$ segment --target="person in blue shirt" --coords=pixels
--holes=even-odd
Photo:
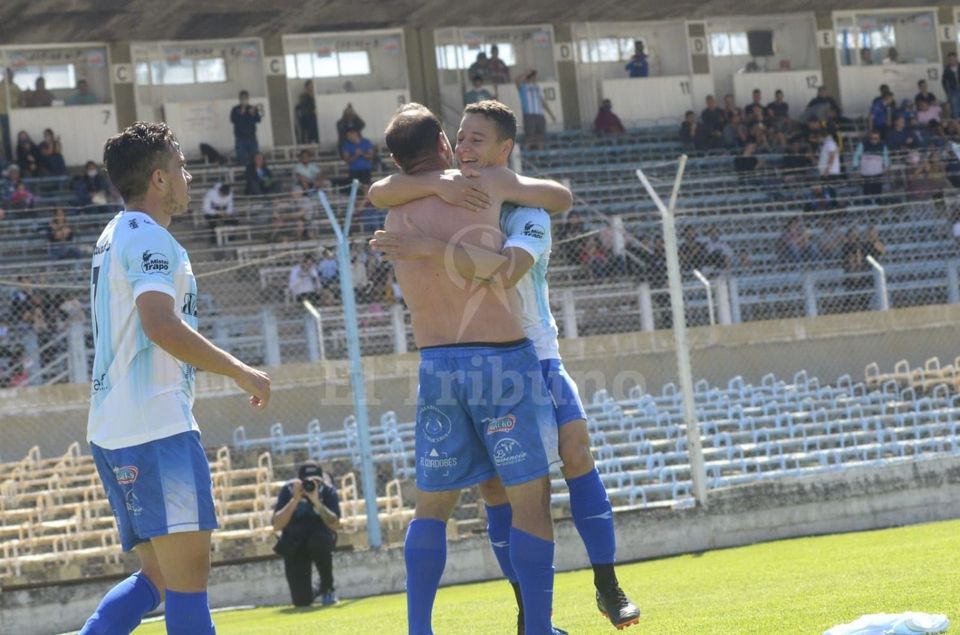
[[[316,462],[307,462],[300,466],[297,478],[286,483],[280,491],[274,508],[273,523],[274,529],[282,532],[274,550],[283,557],[285,574],[294,606],[309,606],[315,598],[311,581],[313,565],[317,568],[320,579],[319,595],[323,606],[328,606],[336,603],[332,562],[332,554],[336,544],[341,513],[338,495],[328,474]]]
[[[362,183],[370,184],[372,168],[376,148],[372,142],[362,136],[358,130],[349,130],[346,134],[346,138],[341,147],[341,158],[349,165],[349,179],[356,179]]]
[[[896,105],[894,96],[885,85],[881,87],[881,95],[873,100],[868,119],[868,125],[870,130],[877,130],[883,135],[892,124],[894,119]]]
[[[234,129],[236,162],[240,165],[247,165],[259,150],[256,129],[257,124],[261,122],[263,111],[262,106],[250,104],[250,96],[248,91],[244,90],[239,93],[239,103],[231,109],[230,119]]]
[[[630,78],[640,78],[649,76],[649,68],[648,57],[645,52],[644,42],[637,40],[635,43],[635,53],[625,68],[630,74]]]

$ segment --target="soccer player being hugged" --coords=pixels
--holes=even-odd
[[[164,601],[167,635],[214,635],[207,596],[211,531],[217,527],[209,468],[192,410],[196,369],[229,376],[249,397],[251,407],[266,408],[270,395],[270,377],[224,352],[198,333],[197,286],[186,251],[167,230],[172,220],[188,211],[190,177],[178,141],[166,124],[137,122],[105,142],[104,165],[125,202],[125,208],[109,222],[96,243],[92,264],[91,309],[95,353],[87,438],[117,524],[123,550],[137,552],[142,568],[110,590],[81,630],[81,635],[128,634],[138,626],[143,616]]]
[[[500,252],[465,244],[451,247],[418,231],[402,235],[391,232],[378,233],[376,243],[394,260],[443,259],[452,263],[464,278],[520,291],[524,332],[536,347],[541,369],[555,406],[562,471],[570,492],[570,505],[573,519],[593,566],[598,608],[619,629],[639,622],[640,610],[626,597],[615,575],[615,534],[611,505],[593,460],[585,413],[575,384],[560,359],[557,325],[550,309],[546,277],[551,244],[550,217],[543,208],[504,205],[499,224],[506,239]],[[463,171],[481,174],[490,168],[506,169],[516,136],[515,113],[498,101],[484,101],[466,106],[457,138],[456,157]],[[487,197],[479,179],[469,179],[449,174],[432,173],[421,175],[395,174],[371,186],[369,197],[376,206],[389,207],[427,196],[438,196],[457,206],[478,210]],[[479,485],[487,507],[489,539],[502,570],[514,587],[520,610],[518,630],[523,633],[523,603],[509,555],[512,511],[500,482],[495,478]],[[536,201],[513,199],[513,203],[547,208],[553,213],[564,211]]]

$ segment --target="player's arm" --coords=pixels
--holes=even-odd
[[[282,507],[274,512],[272,519],[272,526],[275,531],[282,531],[289,523],[303,496],[302,484],[298,478],[290,482],[291,496]]]
[[[456,170],[413,175],[396,173],[379,180],[371,185],[367,197],[375,207],[383,209],[399,206],[419,199],[436,196],[450,204],[473,211],[485,210],[490,204],[490,197],[479,185],[476,180],[471,180]]]
[[[563,185],[553,180],[535,178],[519,175],[505,167],[483,168],[479,179],[481,186],[497,193],[500,198],[523,207],[540,208],[546,211],[552,215],[564,212],[572,206],[573,199],[570,190]]]
[[[248,366],[227,352],[219,348],[183,321],[177,312],[173,297],[161,290],[141,292],[136,298],[136,304],[143,331],[151,341],[174,357],[197,368],[229,377],[243,390],[249,394],[251,406],[265,408],[270,398],[270,378],[264,373]]]

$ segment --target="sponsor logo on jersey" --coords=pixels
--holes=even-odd
[[[135,466],[125,466],[114,468],[115,477],[118,483],[122,485],[127,485],[135,482],[139,473],[139,469]]]
[[[198,316],[198,299],[197,294],[191,293],[186,293],[184,297],[184,302],[181,310],[183,314],[190,315],[194,317]]]
[[[106,373],[104,373],[100,375],[100,377],[95,379],[92,383],[93,390],[95,393],[104,390],[108,387],[106,380]]]
[[[449,437],[452,431],[452,425],[448,416],[436,407],[432,406],[425,406],[419,412],[417,418],[420,425],[427,440],[433,443],[438,443]]]
[[[139,225],[138,221],[135,219],[131,219],[128,221],[128,225],[130,229],[138,229]]]
[[[545,231],[544,227],[531,221],[525,224],[522,234],[525,236],[540,240],[545,236]]]
[[[496,418],[488,418],[484,420],[487,435],[493,435],[499,433],[505,433],[513,430],[516,424],[516,417],[512,414],[505,415],[507,416]]]
[[[94,256],[102,254],[107,252],[110,250],[111,244],[110,242],[105,242],[105,243],[97,245],[94,250],[93,253]]]
[[[458,462],[458,458],[449,456],[446,452],[439,452],[436,448],[432,448],[428,454],[419,458],[419,465],[426,470],[439,470],[443,476],[449,476],[450,472],[450,468],[457,466]]]
[[[512,465],[524,462],[528,454],[524,451],[520,442],[512,438],[504,438],[496,443],[493,450],[494,463],[498,466]]]
[[[168,257],[161,253],[148,251],[143,251],[141,268],[143,273],[152,274],[156,273],[161,274],[169,273],[170,269],[170,262]]]

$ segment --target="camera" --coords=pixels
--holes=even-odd
[[[316,489],[318,484],[317,481],[312,478],[302,479],[302,487],[304,492],[312,492]]]

